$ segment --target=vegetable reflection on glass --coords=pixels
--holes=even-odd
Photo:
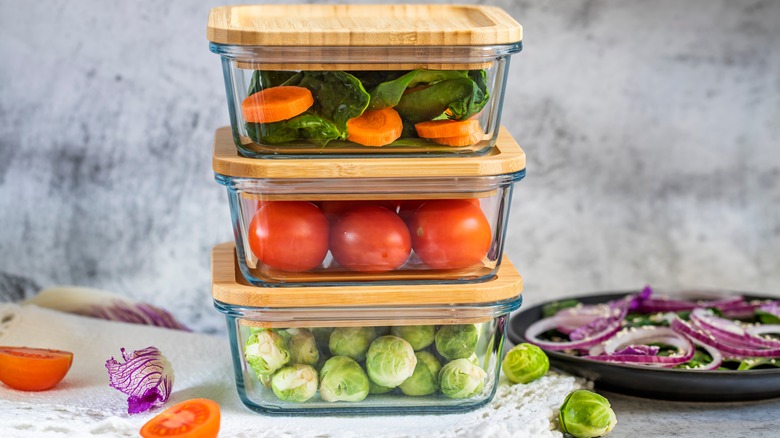
[[[169,362],[157,348],[152,346],[126,354],[125,348],[121,349],[123,364],[112,357],[105,363],[109,376],[110,386],[128,395],[128,413],[132,414],[144,412],[156,407],[162,406],[168,399],[172,390],[174,379],[173,368]]]
[[[591,438],[605,435],[611,431],[617,423],[617,419],[607,399],[599,394],[586,390],[575,390],[568,395],[560,408],[559,420],[562,431],[571,435],[576,438]]]

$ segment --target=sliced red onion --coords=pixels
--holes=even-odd
[[[775,316],[780,318],[780,301],[772,301],[760,304],[757,308],[764,312]]]
[[[563,350],[587,348],[608,339],[620,330],[622,319],[615,319],[606,327],[600,332],[594,333],[589,337],[575,341],[568,341],[560,342],[546,341],[539,338],[541,334],[566,324],[566,316],[557,316],[545,318],[535,322],[528,327],[525,333],[525,338],[531,343],[548,350]]]
[[[716,348],[692,338],[688,338],[696,345],[697,345],[703,349],[709,354],[712,359],[711,362],[706,365],[690,369],[696,370],[700,370],[704,371],[717,369],[721,365],[723,361],[723,357],[720,351]]]
[[[744,346],[758,348],[780,348],[780,340],[767,339],[749,333],[740,325],[734,321],[718,317],[708,310],[701,308],[697,308],[692,311],[690,315],[691,320],[709,331],[716,337],[727,343],[737,346]]]
[[[620,349],[615,351],[613,354],[618,355],[625,355],[629,354],[638,355],[649,355],[653,356],[658,354],[660,350],[660,346],[642,345],[636,345],[632,344]]]
[[[758,336],[769,333],[774,334],[780,334],[780,324],[764,324],[762,325],[754,326],[750,326],[745,329],[747,332],[753,335]],[[768,340],[767,338],[763,338],[761,339]]]
[[[700,328],[692,326],[678,318],[672,319],[671,328],[675,331],[686,335],[691,338],[716,348],[722,352],[735,357],[763,357],[780,358],[780,348],[762,349],[735,346],[725,342],[720,338]]]
[[[604,354],[587,356],[585,358],[594,360],[626,364],[644,364],[652,366],[668,367],[675,366],[690,361],[695,353],[695,348],[689,339],[666,327],[648,326],[639,328],[634,328],[622,331],[612,338],[604,342]],[[652,350],[647,344],[652,343],[661,343],[678,348],[679,354],[667,356],[657,356],[658,348],[654,349],[656,354],[646,354]],[[626,353],[626,346],[636,346],[633,353]]]
[[[141,350],[137,350],[127,355],[124,348],[121,348],[122,357],[125,363],[120,363],[112,357],[105,364],[109,374],[110,386],[128,395],[128,413],[132,414],[144,412],[156,407],[162,406],[168,399],[172,390],[174,375],[172,366],[157,348],[151,346]]]

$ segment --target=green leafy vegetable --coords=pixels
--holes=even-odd
[[[290,71],[258,71],[253,72],[247,96],[257,93],[263,89],[282,85],[289,80],[298,74],[298,73]]]
[[[257,143],[266,144],[278,144],[288,142],[299,139],[306,139],[318,145],[323,146],[332,140],[342,138],[343,134],[334,123],[318,115],[310,113],[305,113],[290,119],[272,123],[247,123],[247,131],[250,138]]]
[[[456,70],[427,70],[418,69],[409,72],[395,79],[380,83],[369,92],[371,97],[369,109],[373,110],[394,107],[398,105],[406,90],[422,84],[430,84],[450,79],[457,79],[468,78],[468,72]],[[441,114],[442,111],[435,115]]]
[[[285,85],[295,85],[308,88],[313,94],[315,101],[313,112],[330,121],[337,127],[342,134],[340,138],[346,138],[346,125],[348,120],[359,116],[365,111],[369,103],[370,97],[359,80],[354,76],[348,73],[340,71],[305,71],[300,75],[300,79],[296,84],[294,79],[286,82]]]

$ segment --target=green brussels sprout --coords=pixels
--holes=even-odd
[[[478,341],[478,332],[476,326],[472,324],[466,325],[447,325],[440,327],[435,336],[436,349],[441,356],[448,360],[467,358],[475,353],[476,346]]]
[[[280,400],[294,402],[304,402],[310,399],[316,394],[318,385],[318,376],[316,371],[312,366],[303,364],[294,364],[282,368],[275,373],[271,380],[271,387],[274,393]]]
[[[344,356],[334,356],[327,360],[320,371],[320,395],[322,399],[329,402],[344,401],[351,401],[355,402],[364,400],[369,393],[369,380],[366,374],[358,363],[351,358]]]
[[[290,360],[290,354],[284,339],[279,333],[269,330],[262,330],[254,333],[247,339],[244,349],[244,355],[247,362],[254,371],[259,375],[269,375],[287,364]]]
[[[431,325],[420,325],[416,326],[393,326],[391,329],[391,335],[402,338],[409,342],[414,351],[419,351],[429,346],[434,342],[435,331],[435,326]]]
[[[617,423],[615,414],[606,398],[596,393],[586,390],[576,390],[568,394],[560,408],[559,419],[562,430],[576,438],[590,438],[602,436],[610,432]]]
[[[394,389],[396,389],[392,387],[388,387],[379,385],[369,379],[369,394],[375,395],[388,393]]]
[[[415,353],[417,361],[413,374],[398,386],[404,394],[410,396],[420,396],[434,393],[438,388],[438,374],[442,367],[436,356],[427,351],[419,351]]]
[[[467,359],[461,358],[452,361],[444,365],[439,372],[439,382],[442,393],[448,397],[458,399],[471,397],[481,392],[484,386],[487,373],[479,367],[475,365]]]
[[[319,360],[319,353],[314,336],[308,329],[293,328],[285,330],[289,335],[287,342],[288,348],[290,355],[290,362],[296,364],[303,364],[316,366]]]
[[[347,356],[357,361],[361,361],[365,360],[368,347],[377,336],[373,327],[340,327],[333,330],[329,339],[329,349],[334,356]]]
[[[547,356],[542,349],[535,345],[527,343],[521,343],[508,351],[501,365],[503,372],[510,382],[514,384],[519,383],[526,384],[543,376],[548,372],[550,364]]]
[[[399,385],[413,374],[417,361],[414,351],[409,343],[404,339],[394,336],[383,336],[378,338],[370,345],[366,357],[366,368],[369,378],[379,385],[387,387],[395,387]]]

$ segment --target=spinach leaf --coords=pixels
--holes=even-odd
[[[469,100],[475,85],[473,81],[466,77],[451,79],[438,82],[429,86],[403,95],[395,108],[403,118],[414,123],[431,120],[441,115],[449,107],[457,102]]]
[[[248,92],[248,96],[257,93],[263,89],[282,85],[296,75],[298,73],[291,71],[263,71],[257,70],[253,72]]]
[[[395,79],[380,83],[369,92],[371,99],[369,109],[373,110],[391,107],[395,107],[402,98],[405,91],[410,88],[423,84],[430,84],[450,79],[468,78],[468,72],[456,70],[426,70],[418,69],[405,74]]]
[[[343,132],[338,129],[334,123],[318,115],[307,112],[287,120],[277,122],[261,124],[262,123],[247,123],[246,127],[250,138],[257,143],[266,144],[278,144],[301,139],[307,139],[313,143],[324,147],[330,140],[341,138]]]
[[[348,72],[360,80],[366,90],[371,90],[380,84],[384,82],[392,81],[409,72],[401,70],[400,71],[388,70],[379,70],[377,71],[350,71]]]
[[[360,116],[368,106],[370,97],[359,80],[352,75],[342,71],[304,71],[300,77],[300,81],[296,83],[289,83],[296,78],[287,81],[284,85],[296,85],[305,87],[312,91],[315,100],[315,104],[310,111],[332,122],[341,132],[340,138],[346,138],[346,124],[349,119]]]
[[[489,100],[489,94],[487,90],[486,72],[483,70],[471,70],[468,75],[473,82],[473,86],[470,95],[460,100],[452,102],[448,107],[451,113],[450,118],[460,120],[466,119],[482,110]]]

